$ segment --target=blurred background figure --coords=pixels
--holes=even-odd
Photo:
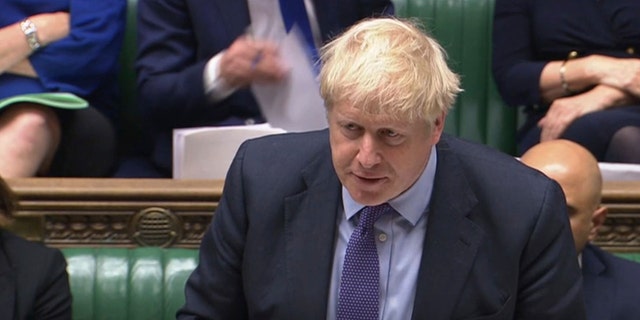
[[[21,320],[31,319],[46,320],[53,319],[66,320],[72,318],[71,304],[72,300],[66,268],[66,261],[60,251],[43,245],[25,240],[3,229],[10,223],[15,206],[15,198],[12,192],[4,180],[0,179],[0,307],[1,313],[0,318],[5,319]]]
[[[519,155],[538,142],[562,138],[574,141],[588,149],[600,162],[617,162],[640,163],[640,0],[583,1],[502,0],[496,0],[493,33],[493,73],[499,92],[509,106],[525,106],[526,119],[517,136]]]
[[[5,177],[52,176],[106,176],[110,174],[116,154],[114,124],[117,64],[124,34],[126,0],[85,1],[81,0],[36,0],[32,1],[8,0],[3,2],[0,14],[0,98],[0,104],[4,106],[0,111],[0,174]],[[28,94],[61,93],[72,94],[76,101],[88,102],[88,107],[71,107],[69,102],[51,98],[29,99]]]
[[[281,81],[286,78],[287,69],[279,58],[277,41],[247,35],[288,32],[295,24],[301,29],[311,60],[317,58],[314,53],[320,45],[360,19],[393,13],[393,3],[388,0],[359,1],[353,0],[329,1],[320,0],[240,1],[216,0],[211,1],[187,0],[140,0],[138,10],[138,40],[139,44],[136,68],[138,75],[138,92],[142,112],[150,122],[152,140],[151,161],[132,161],[122,166],[117,176],[171,177],[172,161],[172,129],[177,128],[254,124],[265,121],[249,85],[254,82],[267,83]],[[260,14],[262,23],[252,21],[251,6],[263,8],[254,14]]]
[[[614,256],[589,243],[597,234],[598,229],[605,221],[607,209],[601,205],[602,180],[597,161],[588,150],[571,141],[560,139],[541,143],[528,150],[521,158],[522,162],[541,171],[560,184],[565,194],[571,227],[582,270],[587,314],[588,319],[597,320],[607,319],[616,320],[629,320],[636,319],[640,313],[640,305],[637,300],[640,295],[640,264]]]

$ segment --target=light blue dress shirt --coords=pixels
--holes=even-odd
[[[412,314],[419,270],[427,224],[427,210],[432,192],[437,162],[436,148],[433,147],[426,167],[414,185],[397,197],[388,202],[396,212],[384,215],[374,223],[375,238],[379,256],[380,270],[380,319],[410,319]],[[358,203],[352,199],[347,190],[343,187],[342,191],[343,211],[338,217],[337,224],[338,228],[328,303],[327,319],[335,319],[338,303],[340,282],[345,254],[349,239],[357,224],[356,213],[365,206]]]

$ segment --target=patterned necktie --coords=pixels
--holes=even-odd
[[[373,227],[375,221],[386,211],[391,208],[387,203],[376,206],[363,208],[360,213],[360,222],[352,234],[347,245],[340,286],[337,316],[337,320],[353,320],[357,319],[368,320],[377,320],[379,316],[379,262]]]

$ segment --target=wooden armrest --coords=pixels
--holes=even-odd
[[[605,181],[603,188],[603,193],[602,204],[608,208],[609,212],[604,225],[599,230],[597,236],[593,243],[609,251],[618,252],[640,252],[640,181]]]
[[[18,196],[19,202],[15,221],[10,229],[30,239],[42,241],[49,245],[57,247],[111,246],[118,247],[153,246],[197,248],[222,195],[223,180],[127,179],[29,178],[25,179],[11,179],[7,181]],[[610,210],[604,225],[599,231],[594,243],[612,252],[640,252],[640,181],[610,181],[604,183],[602,203]]]

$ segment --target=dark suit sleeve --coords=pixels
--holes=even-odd
[[[204,91],[203,77],[204,67],[207,60],[197,61],[197,53],[198,45],[186,2],[179,0],[140,0],[138,3],[137,32],[138,50],[136,63],[138,95],[142,110],[145,115],[152,117],[153,123],[163,127],[171,127],[178,126],[182,122],[188,121],[188,116],[202,113],[202,109],[210,106]],[[215,30],[211,30],[212,36]]]
[[[246,303],[244,297],[241,269],[247,226],[243,193],[242,162],[245,146],[241,146],[225,180],[224,193],[211,225],[201,242],[199,264],[187,281],[185,291],[185,304],[182,309],[178,311],[177,319],[244,319],[248,318]]]
[[[68,275],[66,271],[66,261],[60,250],[52,250],[50,255],[48,261],[43,263],[46,268],[43,273],[44,280],[39,287],[35,303],[34,319],[51,320],[64,320],[71,319],[72,313],[71,305],[72,299],[69,284]]]
[[[546,61],[534,61],[534,52],[532,36],[533,30],[530,17],[530,1],[524,0],[496,0],[493,27],[493,36],[492,62],[493,74],[498,90],[505,101],[510,106],[530,105],[542,103],[539,86],[539,81],[542,70],[546,64]]]
[[[550,181],[533,230],[525,247],[521,259],[521,265],[518,301],[516,305],[516,319],[575,320],[585,319],[584,302],[582,290],[582,279],[577,260],[577,255],[570,228],[563,194],[559,186],[554,182]]]

